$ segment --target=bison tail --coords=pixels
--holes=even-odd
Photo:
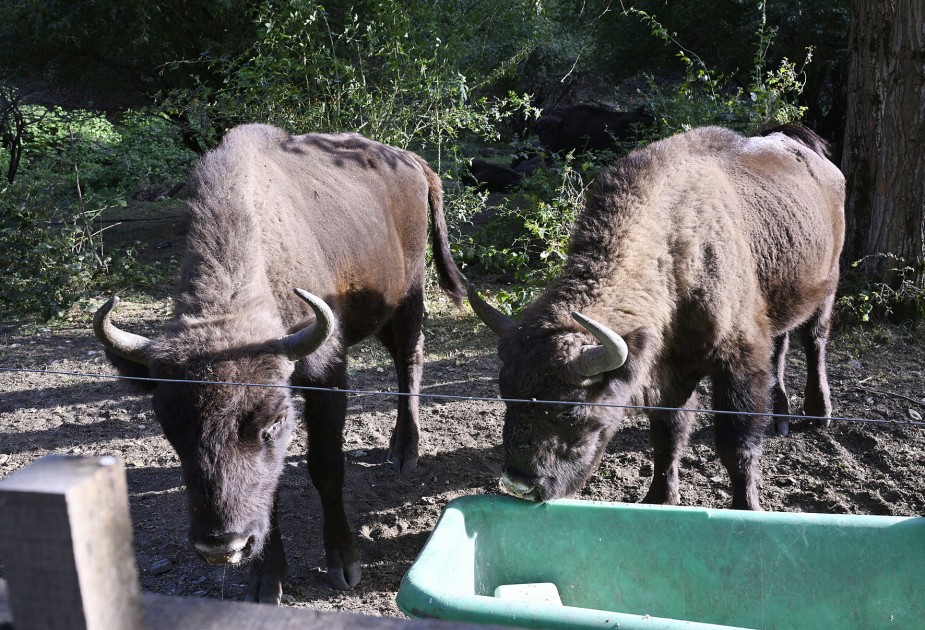
[[[785,124],[776,126],[760,130],[758,135],[765,136],[779,132],[798,141],[821,156],[828,159],[831,158],[831,151],[829,143],[810,129],[802,125],[795,123],[787,123]]]
[[[464,286],[464,278],[453,259],[448,242],[448,232],[443,209],[443,191],[441,181],[439,177],[420,156],[414,155],[424,170],[428,183],[428,196],[431,218],[431,234],[432,254],[438,277],[438,283],[442,290],[446,292],[457,306],[461,306],[462,300],[466,293]]]

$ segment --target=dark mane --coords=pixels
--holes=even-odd
[[[759,130],[758,135],[765,136],[779,132],[800,142],[821,156],[827,158],[831,158],[831,151],[829,142],[805,126],[795,123],[787,123],[785,124]]]

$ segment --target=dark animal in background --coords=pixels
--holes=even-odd
[[[374,334],[392,354],[401,392],[419,393],[423,362],[424,259],[430,217],[433,256],[441,286],[458,302],[462,296],[461,276],[449,253],[440,180],[418,155],[350,134],[292,136],[270,125],[246,125],[232,129],[218,147],[206,155],[195,169],[187,251],[181,272],[174,316],[163,336],[153,340],[118,329],[111,321],[115,297],[99,309],[93,325],[111,360],[124,373],[168,380],[153,387],[155,415],[182,463],[191,517],[190,540],[199,554],[211,564],[233,564],[252,559],[250,598],[279,603],[287,566],[277,521],[277,486],[296,419],[289,384],[344,389],[347,384],[347,348]],[[303,391],[308,438],[308,467],[323,507],[323,534],[329,580],[338,589],[357,585],[362,571],[343,503],[345,395],[329,391]],[[418,397],[402,395],[388,456],[396,470],[411,468],[418,459]],[[179,380],[266,383],[268,388],[174,382]]]
[[[512,159],[511,166],[513,170],[526,176],[531,176],[537,169],[552,166],[554,162],[551,157],[533,153],[520,157],[516,157]]]
[[[551,157],[541,155],[535,152],[531,152],[525,155],[516,156],[512,159],[510,167],[497,163],[475,158],[462,170],[460,179],[464,184],[475,187],[482,191],[499,193],[514,190],[521,184],[524,178],[532,175],[538,168],[552,166],[553,162]]]
[[[538,118],[534,124],[534,129],[543,147],[552,152],[611,150],[619,150],[621,142],[638,142],[641,138],[642,132],[654,122],[653,117],[640,109],[630,112],[619,112],[592,105],[581,104],[554,109]]]
[[[830,417],[831,407],[824,358],[844,232],[844,179],[838,168],[826,158],[823,141],[806,129],[788,126],[751,139],[719,127],[702,128],[668,138],[631,154],[601,174],[573,231],[564,271],[516,322],[484,302],[470,285],[470,304],[499,337],[500,393],[505,398],[657,406],[669,409],[649,411],[655,473],[644,502],[677,504],[680,461],[692,427],[696,408],[698,383],[706,376],[712,380],[714,408],[737,413],[715,416],[716,450],[732,481],[732,507],[759,510],[759,460],[768,419],[769,410],[774,369],[780,364],[788,332],[798,330],[808,359],[804,411],[809,415]],[[516,496],[543,501],[576,493],[593,473],[624,415],[622,408],[573,405],[548,405],[508,402],[503,429],[504,485]],[[786,398],[781,382],[774,389]]]
[[[475,187],[480,191],[495,192],[507,192],[517,187],[523,178],[524,174],[504,165],[476,158],[467,166],[463,168],[460,178],[464,184]]]

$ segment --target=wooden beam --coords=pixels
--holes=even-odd
[[[141,619],[140,588],[132,543],[126,479],[122,463],[114,457],[95,458],[49,455],[0,480],[0,556],[3,560],[10,606],[16,630],[43,630],[49,628],[65,630],[116,630],[139,628]]]
[[[275,607],[264,604],[224,601],[204,598],[169,596],[145,593],[142,596],[143,620],[141,630],[213,630],[259,630],[265,628],[276,630],[467,630],[501,630],[500,627],[457,623],[435,620],[412,620],[390,617],[378,617],[335,611],[320,611],[304,608]],[[13,626],[5,596],[5,581],[0,578],[0,630],[18,630],[20,626]]]
[[[7,587],[5,579],[0,578],[0,630],[13,630],[11,610],[9,608]]]
[[[3,561],[5,580],[0,578],[0,630],[190,630],[290,630],[490,630],[487,626],[431,620],[415,620],[300,608],[274,607],[263,604],[141,594],[131,537],[126,478],[122,463],[114,457],[93,458],[49,455],[0,480],[0,557]]]
[[[144,619],[143,630],[177,630],[191,628],[198,630],[490,630],[501,630],[500,627],[426,619],[416,620],[393,617],[382,617],[335,611],[321,611],[305,608],[275,607],[262,604],[191,597],[166,596],[145,593],[143,597]]]

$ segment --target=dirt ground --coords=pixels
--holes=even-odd
[[[330,590],[323,573],[319,500],[309,481],[305,461],[306,433],[300,429],[291,445],[281,484],[281,525],[291,568],[283,603],[293,606],[343,610],[378,615],[401,615],[394,600],[401,579],[421,549],[447,501],[463,494],[499,492],[502,404],[490,401],[464,401],[429,398],[422,400],[422,454],[418,468],[399,476],[383,461],[395,415],[394,396],[350,394],[346,432],[347,508],[364,562],[363,582],[349,593]],[[925,511],[925,428],[904,424],[911,418],[925,416],[925,363],[922,336],[901,327],[836,328],[830,344],[829,371],[836,416],[886,421],[882,423],[840,421],[826,431],[798,423],[785,439],[768,434],[763,461],[762,502],[768,510],[917,516]],[[186,543],[187,514],[179,464],[153,416],[149,399],[108,378],[0,371],[0,478],[48,453],[115,455],[126,461],[137,560],[144,590],[165,594],[242,599],[247,569],[207,567]],[[497,397],[494,337],[468,312],[456,312],[440,295],[430,294],[424,393]],[[87,302],[85,310],[68,321],[44,327],[11,322],[0,323],[0,367],[113,375],[91,333],[89,313],[103,299]],[[645,417],[631,414],[614,439],[600,469],[580,495],[584,499],[636,502],[644,495],[652,474]],[[682,465],[682,501],[689,505],[725,507],[730,500],[727,477],[712,449],[711,416],[701,415]],[[353,388],[371,391],[396,390],[393,369],[386,353],[374,341],[352,349],[350,368]],[[157,295],[125,301],[117,319],[126,329],[155,336],[171,311],[166,289]],[[167,209],[162,219],[132,228],[147,232],[148,255],[166,260],[182,251],[182,219]],[[803,356],[791,349],[787,377],[794,410],[801,407]],[[165,573],[154,569],[169,560]]]

